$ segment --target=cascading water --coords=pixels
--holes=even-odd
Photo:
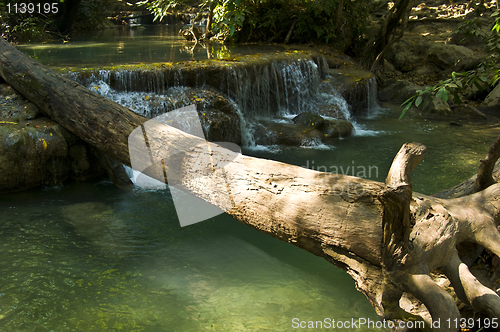
[[[173,68],[165,66],[152,70],[104,70],[94,71],[89,75],[71,74],[77,81],[144,116],[153,117],[176,108],[185,106],[194,101],[179,96],[179,88],[188,86],[201,89],[218,90],[234,103],[240,120],[242,143],[247,146],[255,145],[255,126],[267,122],[291,123],[292,117],[303,112],[318,114],[328,119],[339,118],[349,120],[356,130],[358,126],[351,116],[354,106],[357,116],[362,108],[367,116],[379,107],[376,102],[376,82],[373,77],[365,80],[364,84],[358,84],[351,94],[339,92],[337,79],[329,73],[327,60],[321,56],[314,59],[276,60],[259,63],[218,67]],[[307,141],[306,145],[318,145],[314,139]],[[354,105],[348,106],[349,97]]]

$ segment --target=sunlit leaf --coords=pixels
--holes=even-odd
[[[410,108],[411,104],[408,104],[403,110],[400,115],[398,119],[399,120],[403,117],[409,108]]]
[[[416,100],[415,102],[415,106],[418,107],[419,107],[420,103],[421,105],[422,99],[422,95],[419,95]]]

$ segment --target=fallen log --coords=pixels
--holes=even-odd
[[[150,157],[151,168],[141,170],[160,179],[181,186],[184,190],[224,210],[237,220],[279,239],[293,244],[324,258],[347,271],[355,281],[358,289],[365,294],[377,312],[387,320],[421,320],[436,331],[459,331],[459,326],[452,325],[461,318],[453,297],[432,279],[431,273],[440,269],[449,278],[458,297],[477,311],[494,318],[500,317],[500,297],[492,290],[480,284],[462,261],[457,246],[468,242],[480,244],[500,257],[500,236],[497,229],[500,211],[500,184],[491,184],[491,163],[499,157],[495,147],[491,150],[481,171],[481,187],[476,187],[477,192],[460,198],[446,199],[427,196],[412,192],[410,174],[424,156],[425,147],[417,143],[406,143],[394,160],[385,183],[348,176],[320,172],[278,162],[239,155],[229,150],[161,123],[154,123],[57,74],[24,55],[4,40],[0,38],[0,76],[56,122],[98,149],[127,165],[131,165],[130,152],[145,150]],[[426,308],[411,312],[400,300],[413,297],[421,301]],[[145,146],[129,146],[129,135],[137,129],[144,134]],[[170,168],[175,169],[177,177],[164,179]],[[229,192],[229,199],[222,199],[222,192]]]

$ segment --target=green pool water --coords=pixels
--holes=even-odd
[[[190,60],[204,60],[210,58],[224,58],[237,55],[241,56],[263,52],[283,50],[284,47],[276,45],[226,45],[215,43],[206,46],[185,41],[178,33],[180,29],[188,27],[181,25],[148,25],[135,29],[127,27],[118,27],[114,29],[107,29],[70,35],[66,42],[57,41],[41,44],[18,45],[17,48],[38,61],[53,68],[95,68],[103,65],[110,66],[128,64],[167,62],[174,62]]]
[[[243,225],[225,215],[183,228],[179,224],[169,191],[119,190],[106,179],[95,182],[77,183],[0,196],[0,331],[12,332],[67,331],[278,331],[313,330],[294,328],[294,321],[349,321],[361,318],[377,321],[378,317],[366,298],[356,290],[353,280],[344,272],[323,259]],[[426,157],[413,173],[414,191],[431,194],[455,185],[472,175],[491,144],[500,134],[500,129],[477,125],[451,126],[449,121],[433,121],[406,117],[398,122],[399,108],[387,107],[370,117],[356,120],[357,131],[354,136],[336,141],[333,145],[310,148],[259,147],[254,149],[242,148],[245,154],[281,161],[322,171],[353,174],[383,182],[395,155],[404,142],[423,142],[429,148]],[[164,26],[140,30],[112,29],[93,36],[73,36],[69,43],[18,46],[44,64],[54,67],[90,67],[114,64],[186,60],[198,57],[227,56],[228,52],[242,54],[266,50],[249,47],[209,49],[198,48],[191,52],[176,34],[178,27]],[[362,327],[357,329],[335,329],[339,331],[384,331]],[[333,330],[320,327],[314,331]]]
[[[346,321],[361,318],[377,320],[375,312],[363,295],[356,291],[354,283],[346,273],[321,258],[258,232],[224,215],[188,227],[180,228],[169,192],[139,190],[125,191],[115,188],[107,179],[99,182],[72,184],[0,196],[0,331],[277,331],[308,330],[292,328],[293,318],[303,321],[331,319]],[[450,187],[473,174],[481,157],[486,154],[489,145],[500,133],[500,129],[471,126],[455,127],[448,123],[410,119],[396,120],[397,110],[382,110],[372,119],[358,120],[358,134],[322,148],[277,148],[265,150],[245,150],[245,153],[304,166],[347,171],[347,166],[372,167],[371,179],[382,181],[397,150],[405,141],[420,141],[428,146],[427,156],[414,172],[414,190],[428,194]],[[381,331],[364,327],[353,331]]]

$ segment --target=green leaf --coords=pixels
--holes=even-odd
[[[446,103],[448,99],[448,93],[444,87],[441,87],[436,94],[436,98],[440,98],[442,99],[444,103]]]
[[[403,117],[409,108],[410,108],[411,104],[408,104],[403,110],[400,115],[398,119],[399,120]]]
[[[409,103],[411,106],[411,104],[415,98],[417,96],[413,96],[411,97],[401,104],[400,106],[403,106]],[[421,90],[417,91],[417,94],[419,91]]]
[[[415,102],[415,106],[418,107],[419,107],[420,103],[421,105],[422,99],[422,95],[419,95],[416,100]]]

